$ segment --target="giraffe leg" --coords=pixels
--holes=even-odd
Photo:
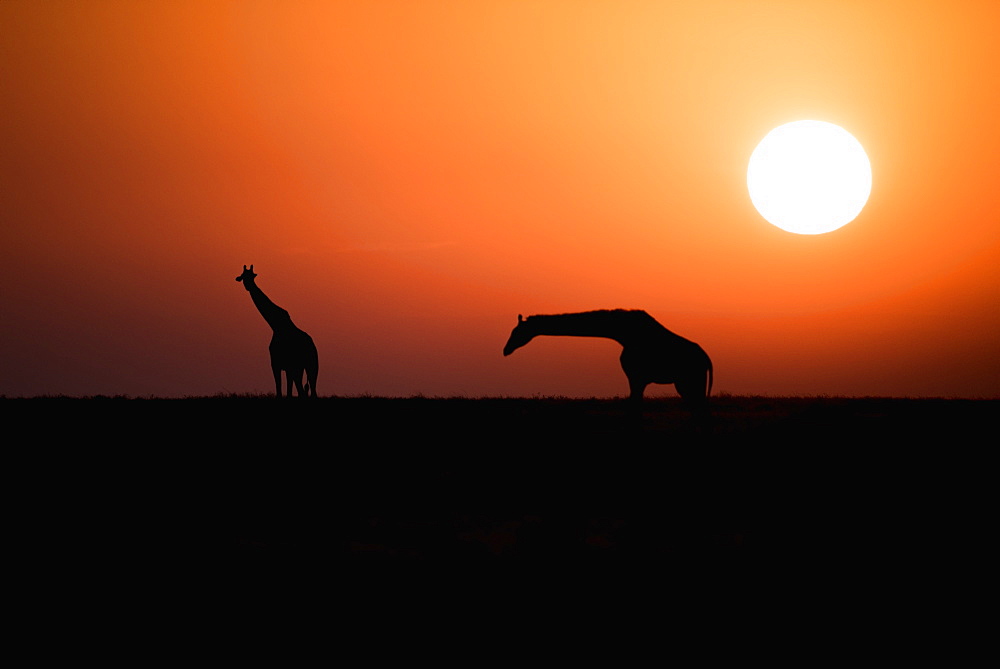
[[[642,416],[643,396],[647,383],[629,378],[630,395],[626,402],[627,414],[633,420],[640,419]]]
[[[318,374],[318,370],[314,368],[311,368],[306,371],[308,393],[310,397],[316,397],[316,381]]]
[[[294,384],[297,392],[298,397],[304,397],[304,393],[303,384],[302,380],[304,371],[301,369],[297,369],[293,372],[289,373],[289,378],[294,380]],[[290,391],[289,394],[290,397]]]
[[[276,391],[276,397],[279,398],[282,396],[281,391],[281,368],[273,364],[272,365],[272,371],[274,378]]]
[[[708,400],[706,394],[706,382],[703,373],[697,373],[675,383],[675,388],[693,415],[701,421],[708,416]]]
[[[630,392],[629,401],[634,404],[641,405],[645,389],[648,384],[637,380],[630,379],[629,380]]]
[[[292,397],[292,393],[294,374],[289,370],[285,370],[286,382],[286,397],[290,398]]]

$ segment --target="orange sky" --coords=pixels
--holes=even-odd
[[[111,394],[177,396],[273,390],[266,349],[271,333],[234,277],[253,262],[260,287],[315,339],[320,353],[319,394],[616,396],[628,392],[615,342],[542,337],[507,359],[500,351],[518,315],[618,308],[644,308],[668,328],[701,344],[715,361],[716,390],[737,393],[1000,397],[1000,2],[292,2],[32,2],[0,2],[0,337],[0,396]],[[862,142],[873,165],[873,190],[867,206],[854,222],[826,236],[797,236],[771,226],[755,212],[746,189],[747,160],[757,143],[773,127],[799,118],[836,122]],[[646,395],[675,394],[660,385]]]

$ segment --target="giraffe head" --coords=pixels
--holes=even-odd
[[[250,290],[250,285],[257,276],[253,271],[253,266],[252,264],[248,270],[246,265],[243,266],[243,272],[240,276],[236,277],[236,282],[244,282],[245,289]]]
[[[508,356],[517,349],[527,344],[536,335],[530,329],[527,323],[519,313],[518,318],[518,325],[513,329],[509,338],[503,350],[503,355]]]

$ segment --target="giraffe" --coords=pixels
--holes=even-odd
[[[644,311],[616,309],[554,315],[535,315],[525,319],[521,314],[503,350],[504,357],[509,355],[538,335],[601,337],[613,339],[623,346],[620,362],[628,380],[630,391],[629,400],[634,407],[641,404],[646,386],[651,383],[674,384],[676,390],[693,411],[700,412],[706,407],[711,390],[714,373],[710,358],[699,345],[668,330]]]
[[[271,365],[276,387],[276,397],[281,397],[281,372],[285,372],[287,384],[286,396],[291,398],[293,382],[300,398],[306,395],[316,397],[316,380],[318,373],[318,355],[316,347],[311,337],[293,324],[287,311],[274,304],[255,283],[256,275],[251,264],[249,269],[244,265],[242,274],[236,278],[236,282],[242,282],[245,288],[249,292],[254,304],[274,333],[269,346]],[[302,382],[303,372],[308,379],[304,387]]]

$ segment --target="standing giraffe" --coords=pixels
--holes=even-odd
[[[623,346],[620,361],[629,383],[631,404],[637,405],[641,403],[646,386],[651,383],[674,384],[678,393],[693,410],[699,411],[705,408],[711,390],[714,373],[710,358],[699,345],[668,330],[644,311],[617,309],[555,315],[535,315],[525,319],[518,314],[518,324],[513,330],[502,352],[506,357],[538,335],[601,337],[613,339]]]
[[[287,384],[287,397],[291,397],[293,382],[299,397],[307,396],[316,397],[316,380],[318,373],[318,355],[316,347],[311,337],[293,324],[287,311],[274,304],[255,283],[255,279],[258,275],[253,272],[253,265],[248,269],[244,264],[243,273],[235,280],[244,284],[258,310],[272,330],[273,334],[269,347],[271,366],[274,377],[277,397],[281,397],[281,372],[285,372]],[[302,381],[303,373],[308,377],[304,390]]]

